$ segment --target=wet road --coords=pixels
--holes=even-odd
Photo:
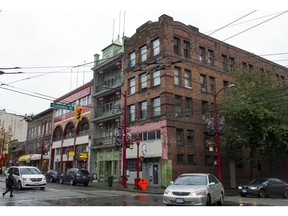
[[[0,198],[0,206],[165,206],[162,202],[162,194],[150,194],[116,190],[109,190],[101,189],[90,186],[87,187],[79,186],[62,185],[57,183],[49,183],[44,191],[39,189],[28,189],[14,192],[15,197],[10,198],[8,193],[4,198]],[[225,199],[224,206],[288,206],[288,199],[272,198],[263,199],[253,198],[243,198],[239,196],[226,196]],[[4,183],[0,181],[0,187],[4,192]]]

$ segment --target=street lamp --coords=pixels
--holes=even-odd
[[[213,96],[214,100],[214,125],[216,144],[217,155],[217,159],[218,177],[220,182],[222,182],[222,176],[221,165],[220,150],[219,135],[218,126],[218,122],[217,105],[217,95],[223,90],[227,88],[234,87],[235,85],[236,84],[231,84],[227,86],[226,86],[221,89],[216,93],[214,92]]]
[[[137,176],[136,174],[136,179],[134,181],[134,188],[137,188],[135,189],[139,188],[138,184],[140,180],[139,176],[140,168],[140,163],[139,152],[140,138],[138,135],[136,138],[135,136],[135,140],[137,145],[137,157],[136,168]]]

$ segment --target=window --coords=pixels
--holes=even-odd
[[[227,87],[229,85],[229,81],[223,80],[223,87]]]
[[[180,86],[180,80],[181,72],[181,68],[177,67],[174,67],[174,85],[179,86]]]
[[[227,56],[226,55],[222,55],[222,62],[223,72],[227,73],[228,69],[228,63]]]
[[[176,37],[174,37],[174,54],[179,55],[180,55],[180,39]]]
[[[210,92],[212,94],[214,94],[215,90],[215,78],[213,77],[209,77]]]
[[[242,68],[243,70],[247,70],[247,63],[246,62],[242,62]]]
[[[191,164],[189,165],[194,164],[194,155],[188,155],[188,164]]]
[[[191,81],[191,71],[190,70],[186,70],[185,68],[184,77],[184,84],[186,88],[192,88]]]
[[[135,66],[135,51],[129,54],[129,66],[130,68]]]
[[[235,71],[235,59],[231,57],[229,57],[230,69],[231,72]]]
[[[175,115],[180,116],[182,112],[181,102],[182,98],[181,96],[176,95],[175,98]]]
[[[199,47],[199,59],[200,63],[204,63],[203,64],[207,61],[206,60],[205,57],[206,59],[205,54],[205,48],[203,47]]]
[[[248,70],[250,73],[253,69],[253,65],[249,64],[248,66]]]
[[[200,78],[201,88],[201,92],[206,92],[207,90],[206,75],[200,74]]]
[[[161,139],[161,132],[160,130],[156,130],[154,131],[142,132],[138,134],[140,138],[141,141],[153,140],[158,139],[158,140]]]
[[[147,117],[147,101],[144,101],[140,103],[140,119],[146,119]]]
[[[186,41],[184,41],[183,44],[183,49],[184,57],[186,58],[190,58],[190,42]]]
[[[147,60],[147,46],[145,45],[146,46],[142,46],[140,49],[140,62],[143,62]]]
[[[157,69],[152,73],[152,86],[155,86],[160,85],[160,71],[161,70]]]
[[[208,102],[206,101],[202,101],[202,115],[205,120],[205,117],[208,111]]]
[[[208,65],[213,66],[214,66],[214,52],[212,50],[208,50]]]
[[[129,96],[130,95],[135,94],[135,78],[132,78],[128,80],[128,86],[129,84],[128,89],[129,87],[128,91]]]
[[[129,117],[129,121],[132,122],[136,121],[135,120],[135,105],[132,105],[128,106]]]
[[[184,164],[184,154],[177,154],[177,164]]]
[[[176,145],[179,146],[184,146],[183,137],[183,129],[176,129]]]
[[[193,116],[192,107],[192,98],[186,97],[185,100],[185,116],[189,116],[192,117]]]
[[[192,146],[193,148],[193,137],[194,133],[193,130],[187,130],[187,146],[191,148]]]
[[[147,73],[146,72],[139,75],[140,85],[139,84],[140,88],[140,91],[146,89],[147,87]]]
[[[159,39],[156,39],[152,41],[152,56],[155,56],[159,54],[160,52],[160,43]]]
[[[161,104],[160,103],[160,97],[156,97],[158,98],[154,98],[152,101],[152,115],[155,116],[159,116],[160,114],[160,110],[161,112],[160,108]]]

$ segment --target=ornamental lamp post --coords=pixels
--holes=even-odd
[[[137,157],[136,166],[136,170],[137,174],[135,179],[134,182],[134,188],[137,189],[139,188],[138,184],[140,180],[139,174],[140,170],[140,162],[139,153],[140,137],[138,136],[136,137],[135,138],[135,139],[137,147]]]
[[[218,126],[218,122],[217,105],[217,95],[223,90],[227,88],[234,87],[235,85],[236,84],[231,84],[227,86],[226,86],[221,89],[216,93],[213,94],[214,102],[214,107],[213,105],[214,113],[214,122],[215,138],[216,142],[217,158],[217,159],[218,177],[220,182],[222,182],[222,173],[221,166],[220,149],[219,135]]]

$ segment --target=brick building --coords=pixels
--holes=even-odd
[[[217,156],[215,151],[209,151],[206,119],[213,114],[213,94],[233,82],[230,72],[234,70],[255,70],[271,72],[283,80],[287,80],[287,68],[243,50],[218,40],[199,32],[198,28],[181,23],[166,15],[162,15],[157,22],[148,21],[137,29],[132,37],[124,39],[123,73],[124,79],[124,89],[127,93],[127,113],[128,125],[134,138],[137,134],[140,138],[140,150],[141,162],[140,177],[144,177],[148,180],[150,185],[156,185],[167,186],[172,179],[184,172],[211,172],[217,176],[217,167],[215,163]],[[229,155],[221,154],[223,177],[223,182],[226,187],[235,187],[244,179],[249,177],[245,167],[245,154],[240,152],[238,158],[230,158]],[[130,172],[130,178],[135,178],[136,153],[135,143],[133,150],[127,150],[127,168]]]

